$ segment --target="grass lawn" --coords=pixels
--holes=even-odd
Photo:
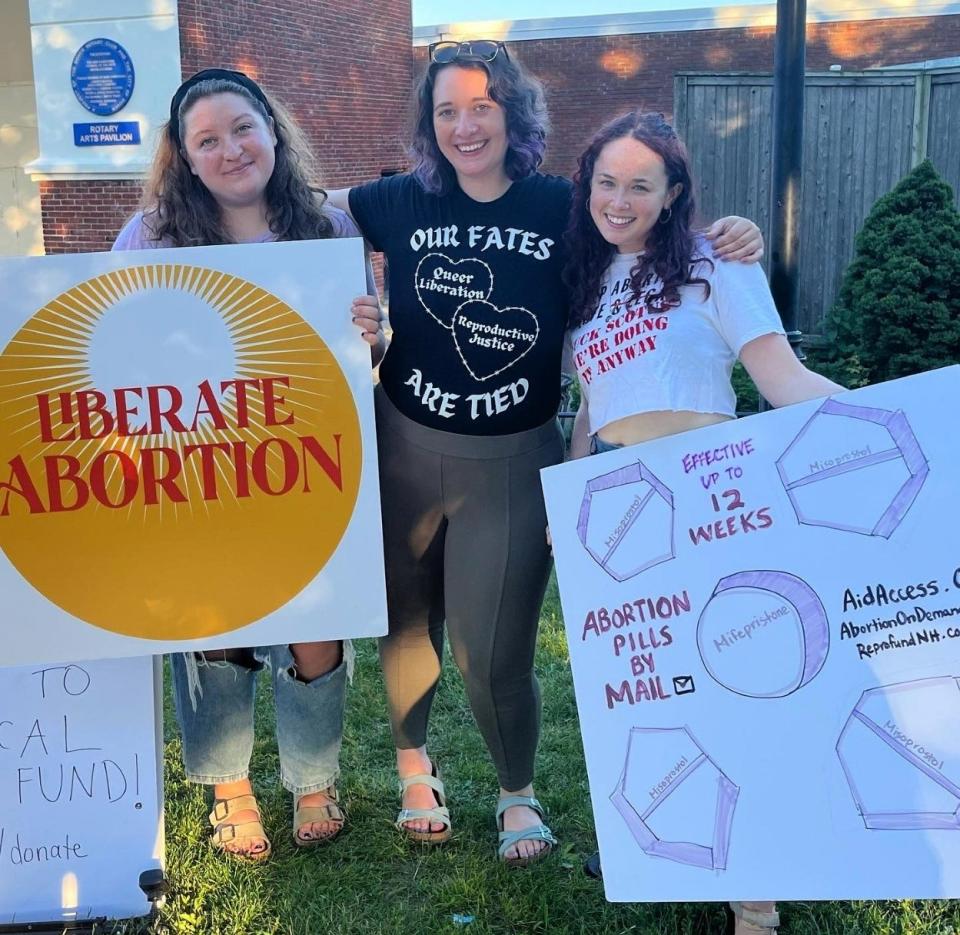
[[[600,884],[584,876],[580,864],[595,848],[581,743],[555,584],[551,586],[542,617],[538,669],[543,690],[544,726],[539,758],[537,788],[563,846],[554,858],[525,870],[509,870],[494,860],[496,778],[469,712],[456,668],[449,662],[433,711],[431,750],[443,767],[456,833],[446,846],[431,849],[405,842],[391,825],[398,806],[389,729],[373,642],[360,643],[355,680],[349,694],[341,789],[349,820],[348,828],[331,846],[300,851],[290,838],[291,800],[279,785],[270,690],[260,692],[253,777],[275,852],[267,863],[249,865],[226,859],[209,846],[205,790],[184,782],[168,685],[166,725],[166,796],[168,897],[150,931],[161,933],[243,933],[345,933],[462,933],[468,935],[500,933],[648,933],[652,935],[720,935],[724,930],[724,910],[715,904],[613,905],[605,902]],[[960,903],[793,903],[782,907],[782,935],[943,935],[960,931]],[[454,916],[473,917],[470,923],[456,922]]]

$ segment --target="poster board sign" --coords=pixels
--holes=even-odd
[[[0,319],[0,580],[5,665],[311,640],[380,635],[387,631],[370,354],[350,318],[350,299],[366,289],[361,240],[334,240],[0,260],[0,285],[6,298]]]
[[[159,683],[151,657],[0,669],[0,925],[35,922],[77,922],[98,917],[123,918],[147,915],[151,907],[138,883],[140,873],[160,867],[163,857],[162,789],[156,724]]]
[[[960,896],[960,729],[960,435],[952,403],[960,398],[960,367],[951,367],[549,468],[542,473],[573,670],[607,897],[613,901],[876,899]]]

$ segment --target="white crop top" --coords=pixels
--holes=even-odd
[[[687,411],[735,415],[735,394],[730,382],[731,371],[743,345],[765,334],[784,332],[763,271],[760,265],[718,261],[697,263],[693,274],[709,281],[711,289],[707,299],[702,284],[681,287],[680,305],[664,311],[648,306],[647,298],[660,292],[658,280],[643,289],[639,298],[630,302],[630,270],[637,258],[632,254],[616,254],[604,277],[598,307],[592,321],[567,331],[563,371],[578,374],[581,390],[589,404],[590,435],[614,421],[639,413],[659,411]],[[711,255],[708,244],[697,245],[702,254]]]

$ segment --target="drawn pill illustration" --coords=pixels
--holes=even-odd
[[[726,870],[731,830],[739,789],[722,771],[685,727],[669,728],[633,728],[629,732],[623,768],[610,799],[644,854],[706,869]]]
[[[960,735],[956,728],[960,714],[960,680],[953,677],[939,677],[897,683],[864,691],[846,722],[835,747],[852,797],[867,830],[959,830],[960,824]]]
[[[738,694],[756,698],[775,698],[787,696],[810,682],[821,670],[829,650],[829,627],[826,613],[819,598],[806,582],[787,572],[758,570],[741,572],[721,579],[700,616],[697,631],[697,644],[703,664],[712,678],[722,686]]]
[[[577,525],[578,537],[589,554],[605,572],[617,581],[624,581],[674,557],[673,493],[639,461],[619,469],[589,480],[586,485]]]
[[[776,462],[777,470],[800,524],[822,526],[865,535],[889,538],[903,520],[921,489],[930,469],[904,412],[850,405],[829,398],[819,408]]]

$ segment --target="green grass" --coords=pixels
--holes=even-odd
[[[580,737],[556,589],[552,583],[543,612],[538,663],[544,701],[544,727],[538,763],[537,789],[563,845],[555,858],[525,870],[508,870],[494,859],[496,777],[470,715],[457,671],[449,658],[432,717],[431,751],[442,763],[456,831],[448,845],[432,849],[408,843],[391,826],[398,804],[390,735],[373,642],[359,644],[356,678],[349,694],[341,789],[349,815],[348,827],[334,844],[309,850],[296,849],[290,837],[291,797],[279,786],[277,754],[272,732],[272,701],[267,683],[259,695],[252,775],[275,851],[269,861],[252,866],[227,859],[208,844],[206,791],[184,781],[168,685],[166,721],[166,796],[168,896],[152,927],[125,927],[130,931],[222,935],[256,933],[358,933],[493,935],[497,933],[649,933],[653,935],[707,935],[724,932],[724,909],[714,904],[611,905],[604,901],[601,885],[582,874],[581,863],[595,848]],[[952,902],[798,903],[782,905],[782,935],[944,935],[960,931],[960,904]],[[456,913],[475,917],[466,927],[452,921]]]

